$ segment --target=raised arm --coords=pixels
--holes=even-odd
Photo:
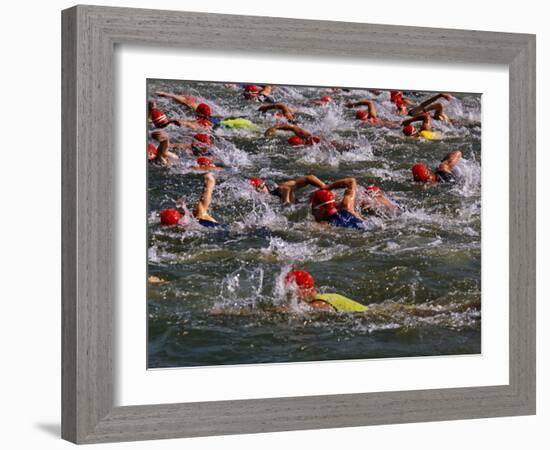
[[[295,125],[291,124],[277,124],[269,128],[268,128],[264,134],[264,136],[269,137],[274,135],[278,130],[287,131],[291,131],[298,136],[303,138],[307,138],[311,136],[311,133],[310,133]]]
[[[416,114],[420,111],[424,111],[427,106],[433,103],[441,98],[443,98],[449,101],[453,98],[452,97],[451,95],[447,93],[440,93],[428,99],[421,103],[417,106],[411,109],[410,113],[412,114]]]
[[[449,172],[455,167],[458,162],[462,158],[462,154],[460,151],[456,150],[447,154],[438,167],[438,170]]]
[[[314,175],[307,175],[298,178],[280,183],[278,187],[281,194],[281,198],[284,203],[295,203],[295,191],[300,189],[308,185],[310,185],[319,189],[323,189],[326,188],[326,184]]]
[[[292,110],[286,104],[282,103],[272,103],[274,104],[263,105],[257,109],[261,112],[265,112],[271,110],[277,110],[281,111],[288,120],[293,120],[294,116]]]
[[[432,130],[431,121],[431,117],[429,113],[428,112],[424,112],[424,113],[419,114],[412,117],[403,121],[401,125],[406,126],[418,121],[422,121],[422,125],[421,129],[423,130],[430,131]]]
[[[352,177],[348,177],[336,181],[327,185],[326,188],[330,190],[337,189],[345,188],[344,196],[341,205],[344,209],[356,215],[355,207],[355,203],[357,190],[357,183],[356,179]]]
[[[172,93],[164,92],[160,91],[155,93],[156,95],[172,99],[177,102],[186,106],[191,109],[195,110],[199,104],[195,97],[191,96],[183,95],[179,95]]]
[[[195,208],[194,213],[195,218],[199,219],[214,220],[209,214],[208,210],[210,206],[215,185],[215,177],[210,173],[204,174],[204,186],[202,195]]]

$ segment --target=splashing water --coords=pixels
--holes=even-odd
[[[202,194],[203,172],[196,172],[194,158],[180,152],[181,163],[171,168],[150,166],[148,180],[148,272],[163,282],[148,285],[148,367],[170,367],[223,364],[480,353],[481,184],[481,101],[478,95],[458,94],[447,106],[446,113],[457,123],[435,125],[445,136],[440,142],[404,138],[400,130],[369,126],[354,120],[355,110],[343,107],[343,103],[368,98],[376,102],[379,117],[398,123],[402,121],[386,91],[377,96],[370,91],[355,89],[347,91],[319,88],[275,87],[273,97],[299,110],[296,115],[302,127],[323,137],[323,142],[315,146],[289,147],[287,132],[268,139],[262,133],[279,120],[272,113],[258,114],[260,104],[243,99],[240,85],[157,80],[149,83],[149,94],[170,117],[193,119],[194,113],[165,98],[154,97],[153,93],[160,90],[194,95],[211,106],[217,116],[247,117],[258,126],[252,129],[217,129],[213,134],[212,159],[226,169],[216,172],[216,186],[210,211],[218,221],[228,224],[230,230],[205,229],[192,219],[183,225],[161,227],[158,215],[162,209],[173,207],[180,198],[191,212]],[[364,233],[319,225],[312,219],[308,197],[313,190],[310,186],[297,193],[297,204],[283,207],[277,197],[254,191],[247,178],[258,175],[272,187],[281,182],[311,173],[328,183],[343,177],[355,177],[361,187],[376,183],[401,209],[399,214],[368,218],[369,231]],[[298,267],[312,273],[318,293],[339,293],[370,307],[362,315],[314,313],[285,287],[285,274]],[[411,181],[411,165],[420,161],[432,168],[451,150],[460,150],[465,158],[454,168],[461,181],[455,185],[420,185]],[[172,142],[190,142],[195,131],[171,126],[166,128]],[[321,106],[313,102],[322,95],[331,95],[333,102]],[[405,92],[406,97],[419,101],[432,94]]]

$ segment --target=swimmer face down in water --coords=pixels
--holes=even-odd
[[[374,102],[368,99],[364,99],[356,102],[350,102],[345,105],[348,108],[355,108],[361,106],[367,106],[367,110],[357,110],[355,118],[367,124],[375,126],[384,126],[390,128],[396,128],[400,125],[396,122],[384,120],[378,117],[377,110]]]
[[[405,136],[412,137],[429,137],[433,134],[432,124],[432,120],[431,116],[429,112],[424,112],[403,121],[401,126],[403,126],[402,131]],[[422,122],[420,130],[419,130],[411,124],[418,121]]]
[[[273,89],[271,85],[266,85],[262,87],[254,84],[250,84],[243,87],[243,95],[246,99],[250,100],[254,100],[264,102],[271,102],[274,100],[270,97]]]
[[[319,294],[315,288],[315,280],[307,271],[298,269],[288,272],[284,278],[285,288],[289,291],[294,294],[300,305],[307,306],[310,310],[332,312],[366,312],[369,308],[362,304],[338,294]]]
[[[198,220],[198,223],[204,227],[211,228],[226,228],[227,225],[219,223],[210,213],[209,211],[216,182],[214,176],[210,173],[204,174],[204,185],[202,194],[192,213],[192,217]],[[161,224],[165,226],[182,224],[181,220],[190,214],[185,205],[184,200],[179,200],[176,204],[176,209],[166,209],[160,212],[160,216]]]
[[[366,230],[367,224],[355,208],[357,192],[357,183],[355,178],[350,177],[341,179],[327,185],[325,189],[321,189],[313,193],[310,197],[312,214],[316,222],[321,223],[327,223],[336,227]],[[331,191],[335,189],[345,189],[342,201],[337,205],[335,194]]]
[[[314,175],[307,175],[283,182],[278,184],[275,188],[270,190],[267,186],[264,180],[257,177],[250,177],[249,182],[257,192],[266,193],[279,197],[283,204],[287,204],[296,203],[296,199],[295,192],[309,185],[317,188],[318,189],[324,189],[327,185]]]
[[[163,165],[169,165],[174,164],[180,161],[179,155],[170,150],[179,149],[183,149],[196,156],[201,155],[197,161],[197,166],[202,169],[208,166],[212,169],[221,169],[214,165],[210,159],[205,157],[209,152],[212,143],[209,136],[205,134],[195,134],[190,143],[171,143],[168,134],[164,131],[160,130],[156,130],[151,134],[151,138],[159,142],[158,148],[151,144],[148,145],[148,158],[151,162]],[[204,158],[198,162],[202,157]]]
[[[399,207],[387,197],[382,189],[375,185],[370,185],[359,189],[357,204],[360,210],[365,214],[376,214],[381,215],[394,214],[399,211]]]
[[[414,181],[425,183],[449,183],[456,182],[457,178],[453,171],[454,167],[462,157],[461,151],[456,150],[447,154],[441,162],[433,174],[426,165],[422,163],[416,163],[411,169]]]
[[[268,128],[264,134],[265,137],[270,137],[274,136],[277,131],[290,131],[294,134],[289,138],[288,143],[293,146],[304,145],[313,145],[317,144],[321,142],[321,138],[293,124],[277,124],[269,128]]]

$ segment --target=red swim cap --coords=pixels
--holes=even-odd
[[[169,122],[169,121],[166,115],[161,111],[157,109],[153,109],[151,112],[151,119],[153,123],[156,127],[166,126]]]
[[[265,184],[265,183],[261,178],[253,176],[254,177],[250,177],[249,180],[250,184],[256,188],[258,188]]]
[[[317,209],[335,203],[334,194],[329,190],[325,189],[321,189],[316,191],[311,195],[310,199],[313,209]]]
[[[325,103],[329,103],[333,100],[332,99],[330,96],[326,95],[324,96],[322,96],[320,100],[321,102],[327,104]]]
[[[430,172],[428,168],[425,164],[420,163],[416,163],[418,164],[413,165],[412,170],[413,177],[415,181],[420,182],[427,182],[429,181],[431,176]]]
[[[174,225],[178,224],[180,219],[181,219],[182,215],[178,210],[174,209],[165,209],[160,212],[160,216],[161,224],[164,225]]]
[[[304,144],[304,140],[299,137],[295,135],[293,136],[292,136],[288,139],[288,143],[293,146],[305,145]]]
[[[374,198],[381,196],[383,193],[383,192],[378,186],[374,185],[370,185],[365,188],[366,193],[371,197]]]
[[[149,143],[147,147],[148,160],[153,160],[156,158],[158,150],[156,146],[151,143]]]
[[[402,91],[390,91],[390,101],[392,102],[396,102],[399,100],[403,101],[402,100],[402,95],[403,95]]]
[[[360,110],[356,112],[356,119],[360,120],[364,120],[368,118],[368,112],[363,110]]]
[[[301,270],[292,270],[286,275],[285,280],[285,285],[295,284],[297,288],[301,291],[308,291],[314,289],[315,282],[313,278],[307,271]]]
[[[416,129],[414,126],[410,125],[405,125],[402,130],[405,135],[407,136],[411,136],[416,133]]]
[[[204,144],[210,145],[211,143],[210,137],[207,135],[202,133],[198,133],[193,136],[194,139]]]
[[[258,86],[254,85],[247,85],[246,87],[245,85],[244,91],[248,93],[258,93],[259,91],[259,90]]]
[[[200,156],[202,157],[197,158],[196,162],[198,166],[203,167],[209,167],[213,166],[213,161],[209,158],[204,156]]]
[[[202,103],[197,106],[196,111],[195,111],[197,116],[206,118],[207,119],[211,117],[211,109],[208,104]]]
[[[308,145],[313,145],[317,144],[321,142],[321,138],[317,136],[310,136],[305,140],[305,144]]]

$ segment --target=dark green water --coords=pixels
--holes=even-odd
[[[362,126],[353,119],[355,112],[342,107],[343,102],[368,97],[375,99],[381,117],[397,121],[387,92],[377,97],[365,91],[331,92],[321,88],[277,87],[273,97],[304,110],[299,125],[328,139],[356,144],[356,150],[340,153],[327,144],[314,147],[293,148],[287,144],[288,134],[264,139],[263,131],[276,122],[272,115],[259,116],[257,103],[247,101],[235,90],[222,84],[150,80],[148,98],[154,98],[162,110],[176,117],[193,118],[192,113],[174,102],[153,96],[157,89],[196,95],[207,101],[220,116],[245,115],[260,126],[254,130],[231,130],[220,128],[215,131],[215,160],[228,168],[216,174],[217,183],[211,210],[217,220],[231,225],[228,231],[209,230],[197,225],[164,227],[159,224],[158,211],[174,206],[177,199],[184,198],[191,210],[202,190],[202,175],[190,169],[194,160],[183,155],[181,164],[167,168],[150,165],[148,179],[149,234],[148,273],[168,282],[148,286],[148,366],[152,368],[209,365],[438,355],[471,354],[481,352],[480,162],[481,158],[480,95],[460,94],[448,105],[447,114],[464,122],[461,126],[434,125],[446,136],[441,142],[404,138],[399,130]],[[275,197],[253,191],[246,180],[253,175],[276,182],[311,173],[328,182],[347,176],[355,176],[361,185],[377,184],[405,210],[395,217],[371,218],[369,232],[319,227],[313,222],[307,201],[309,188],[298,194],[299,204],[283,207]],[[337,292],[370,306],[369,312],[360,315],[306,313],[295,307],[292,313],[273,313],[268,310],[284,301],[281,279],[292,268],[306,269],[315,277],[319,292]],[[461,150],[465,159],[458,165],[463,180],[456,185],[422,186],[411,181],[410,168],[415,161],[435,167],[449,150]],[[172,126],[166,128],[173,142],[190,142],[193,131]],[[328,93],[335,101],[327,106],[307,107],[309,100]],[[424,99],[431,93],[412,93],[408,96]]]

